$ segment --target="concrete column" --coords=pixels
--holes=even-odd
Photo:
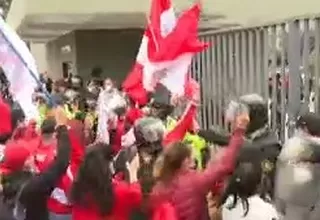
[[[36,61],[37,67],[39,72],[42,73],[48,71],[47,53],[46,52],[46,44],[44,43],[34,43],[30,42],[30,50],[34,57]]]

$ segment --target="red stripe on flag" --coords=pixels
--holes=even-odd
[[[185,53],[194,53],[199,52],[203,50],[208,47],[208,44],[201,42],[198,38],[198,25],[200,12],[200,8],[199,4],[196,4],[188,10],[183,13],[178,20],[176,25],[172,32],[167,35],[164,39],[161,35],[161,30],[158,28],[158,24],[150,23],[148,27],[147,35],[149,39],[148,52],[148,57],[151,62],[157,62],[170,61],[174,60],[178,57]],[[157,50],[155,50],[155,44],[159,45],[158,46]],[[153,37],[150,36],[151,32],[149,31],[152,30]]]
[[[166,147],[170,144],[180,141],[182,141],[187,132],[193,129],[194,118],[195,118],[197,112],[197,108],[196,105],[192,104],[190,104],[186,110],[185,114],[181,117],[176,126],[171,131],[166,134],[163,140],[163,146]]]
[[[140,105],[144,105],[147,104],[148,100],[148,92],[144,89],[143,84],[143,79],[142,81],[143,75],[143,67],[140,63],[136,63],[131,71],[123,83],[122,86],[123,89],[132,100]]]

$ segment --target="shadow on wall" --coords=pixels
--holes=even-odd
[[[120,30],[98,30],[76,31],[75,35],[76,43],[76,50],[77,70],[78,74],[87,79],[89,78],[93,67],[99,66],[103,69],[102,77],[104,78],[109,77],[119,82],[123,81],[129,71],[134,63],[140,45],[143,32],[143,29],[122,29]]]

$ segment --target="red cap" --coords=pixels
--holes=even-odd
[[[31,154],[31,151],[30,151],[25,147],[27,143],[23,141],[14,141],[16,142],[11,142],[4,146],[0,150],[0,162],[1,160],[0,167],[0,173],[3,174],[8,174],[22,169],[27,159]]]

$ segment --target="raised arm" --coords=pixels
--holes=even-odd
[[[35,192],[40,191],[49,195],[59,179],[65,173],[69,163],[70,154],[71,150],[67,126],[59,126],[57,129],[58,147],[58,151],[56,159],[46,171],[40,174],[33,177],[24,188],[22,195],[28,196],[32,196],[31,193]]]
[[[204,172],[198,174],[198,176],[195,180],[195,185],[198,189],[206,191],[210,190],[215,182],[223,180],[225,178],[233,171],[238,154],[244,141],[244,136],[249,119],[247,115],[241,115],[237,117],[235,124],[235,129],[232,135],[228,145],[222,153],[220,157],[210,163]]]

